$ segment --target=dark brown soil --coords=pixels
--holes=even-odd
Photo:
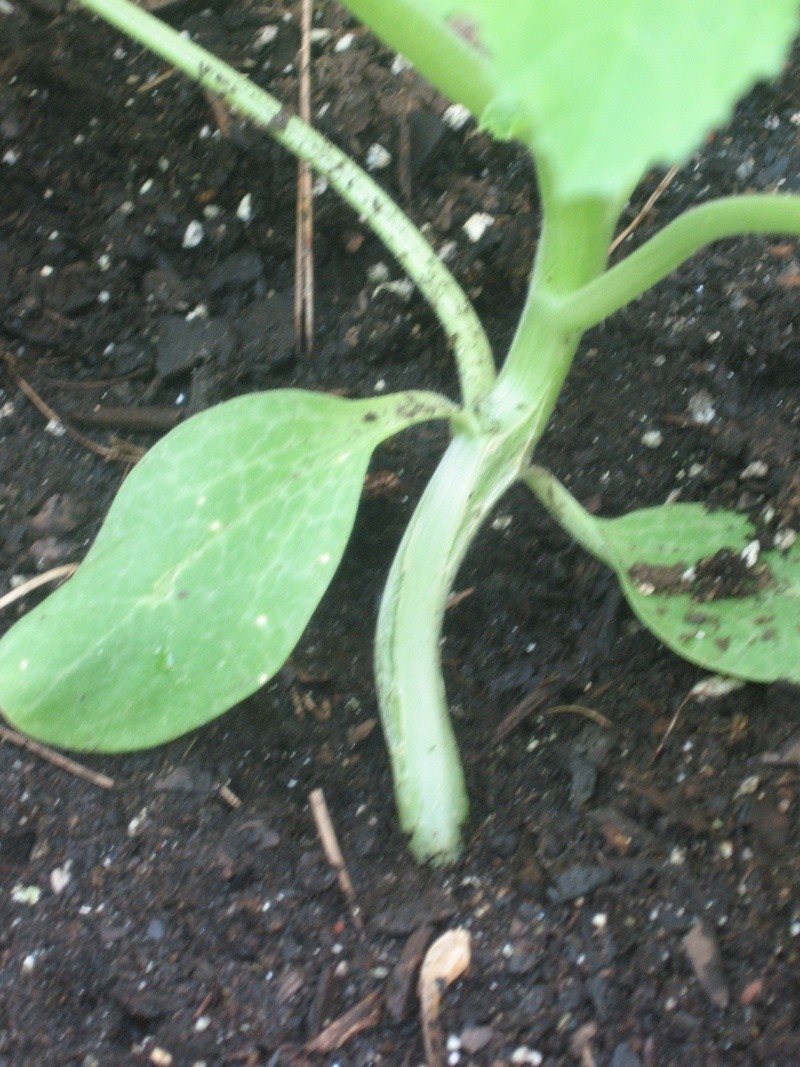
[[[449,872],[416,868],[396,827],[386,758],[377,719],[369,652],[377,601],[400,532],[444,443],[440,430],[420,429],[379,451],[346,560],[290,665],[255,698],[195,735],[153,752],[87,761],[115,781],[104,791],[8,743],[0,746],[0,1065],[259,1064],[419,1065],[424,1058],[414,986],[419,955],[434,934],[462,925],[472,933],[472,968],[442,998],[449,1063],[648,1067],[800,1063],[800,936],[798,788],[800,697],[791,686],[749,687],[705,703],[687,697],[701,674],[666,651],[633,621],[608,573],[570,543],[523,491],[513,491],[480,537],[457,582],[466,595],[449,613],[442,656],[473,804],[463,860]],[[24,378],[62,419],[104,447],[118,437],[146,448],[181,415],[243,391],[291,384],[358,394],[410,386],[456,392],[450,356],[422,300],[377,287],[367,274],[379,261],[401,274],[351,212],[329,190],[316,197],[317,355],[296,360],[291,329],[296,164],[258,133],[216,115],[201,93],[101,25],[53,0],[0,5],[0,341],[15,363],[0,371],[0,586],[83,555],[126,471],[50,425],[19,388]],[[717,245],[587,338],[543,450],[545,461],[594,512],[611,515],[675,495],[748,509],[765,528],[796,527],[800,513],[800,423],[797,242],[753,239]],[[444,104],[328,2],[316,18],[332,35],[314,50],[317,125],[361,158],[378,142],[393,156],[380,178],[440,246],[453,241],[452,262],[502,352],[518,311],[538,224],[530,167],[514,149],[441,124]],[[628,246],[698,199],[744,189],[800,190],[798,60],[777,87],[759,87],[738,110],[734,123],[681,170]],[[283,99],[295,99],[296,23],[273,0],[188,3],[168,6],[166,18],[241,65]],[[306,798],[324,788],[367,928],[359,935],[318,841]],[[363,1029],[343,1030],[341,1049],[317,1054],[306,1043],[359,1003]],[[461,226],[477,210],[497,220],[474,244]],[[202,335],[186,328],[185,314],[203,303],[212,323]],[[630,220],[662,176],[653,172],[634,195]],[[182,246],[190,222],[202,221],[206,238],[195,249]],[[38,593],[2,612],[4,627],[35,603]],[[690,962],[711,945],[719,955],[705,971]],[[253,38],[267,24],[278,33],[258,51]],[[251,196],[252,221],[236,217],[244,196]]]

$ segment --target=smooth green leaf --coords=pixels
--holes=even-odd
[[[94,544],[74,578],[12,628],[0,643],[0,707],[9,721],[39,740],[75,749],[121,751],[162,743],[210,720],[263,685],[286,661],[332,578],[351,532],[369,458],[375,446],[388,436],[424,419],[445,417],[455,409],[440,397],[423,393],[400,394],[372,400],[349,401],[320,394],[287,390],[242,396],[192,418],[163,438],[126,479]]]
[[[380,31],[419,65],[422,73],[445,90],[459,83],[445,70],[439,70],[427,42],[417,45],[404,30],[409,6],[443,22],[480,52],[488,81],[496,86],[496,96],[479,118],[498,137],[519,137],[528,142],[550,175],[557,198],[615,197],[631,188],[651,165],[680,162],[699,145],[707,132],[725,122],[736,100],[759,79],[777,76],[792,37],[798,32],[799,0],[534,0],[396,0],[358,0],[352,6],[369,22],[370,7],[380,7]],[[393,5],[397,10],[396,26],[389,16]]]

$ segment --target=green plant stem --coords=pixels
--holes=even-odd
[[[257,123],[286,148],[323,175],[385,244],[431,305],[453,347],[465,406],[474,407],[489,392],[496,378],[490,346],[477,315],[461,288],[408,217],[358,165],[312,128],[287,111],[280,102],[226,64],[127,0],[81,0],[82,4],[180,70],[208,90],[220,96],[233,109]]]
[[[525,439],[501,440],[495,436],[469,437],[455,436],[426,489],[407,528],[389,574],[380,609],[375,643],[375,670],[381,716],[390,757],[401,826],[410,836],[410,847],[418,860],[450,861],[459,854],[461,843],[460,829],[469,809],[464,776],[450,719],[441,666],[440,635],[448,593],[456,573],[474,533],[500,495],[515,479],[527,452]]]
[[[595,557],[613,569],[616,569],[616,562],[601,532],[601,523],[587,512],[557,479],[548,470],[532,464],[520,479],[527,485],[557,523],[573,537],[575,541]]]
[[[385,0],[343,0],[344,4],[380,38],[390,47],[403,54],[413,55],[415,68],[445,96],[466,106],[478,119],[498,91],[494,83],[488,66],[479,52],[440,19],[431,16],[423,0],[394,0],[388,5]]]
[[[601,275],[607,261],[611,238],[621,203],[594,199],[562,203],[551,197],[549,180],[539,172],[543,210],[542,228],[526,304],[495,389],[487,400],[486,407],[494,417],[506,421],[510,415],[541,409],[549,418],[579,344],[583,329],[574,325],[563,310],[573,291]]]
[[[589,281],[564,299],[560,311],[563,322],[571,328],[585,330],[600,322],[645,292],[705,246],[718,240],[747,235],[785,235],[800,236],[800,195],[755,194],[717,199],[689,210],[670,223],[638,249],[602,275]]]
[[[440,635],[448,593],[473,536],[500,496],[528,469],[530,453],[544,431],[580,339],[580,332],[565,329],[558,317],[556,295],[603,269],[615,219],[613,205],[594,201],[563,207],[546,203],[544,227],[526,305],[503,372],[484,406],[495,428],[494,433],[470,437],[456,435],[422,497],[402,541],[390,573],[380,610],[376,640],[376,675],[380,709],[392,766],[401,825],[411,836],[411,848],[418,859],[450,860],[459,853],[461,825],[468,811],[464,780],[448,710],[440,657]]]

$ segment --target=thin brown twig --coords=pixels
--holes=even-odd
[[[682,713],[692,698],[691,691],[681,702],[678,706],[659,743],[654,752],[651,761],[651,766],[655,764],[660,758],[666,746],[666,743],[676,727]]]
[[[363,933],[364,925],[356,896],[329,812],[322,789],[314,789],[309,796],[309,802],[312,814],[327,860],[336,873],[340,888],[348,904],[354,924],[359,931]]]
[[[108,447],[99,444],[75,430],[63,421],[53,408],[48,405],[18,371],[16,361],[10,353],[4,353],[2,358],[8,373],[18,387],[43,416],[51,423],[61,426],[66,434],[83,447],[109,461],[118,461],[133,465],[143,457],[145,450],[127,442],[117,440],[114,445]]]
[[[11,604],[24,597],[29,593],[48,583],[72,576],[78,568],[78,563],[69,563],[54,568],[32,578],[0,597],[0,610],[4,609]]]
[[[0,741],[5,741],[26,750],[66,772],[103,789],[111,789],[114,785],[114,780],[106,775],[96,772],[50,748],[25,736],[10,728],[0,724]]]
[[[613,241],[610,247],[610,252],[614,251],[625,239],[631,235],[649,213],[657,201],[671,183],[680,168],[673,166],[666,174],[630,224],[619,233]]]
[[[542,716],[547,716],[559,714],[574,714],[582,716],[591,720],[606,729],[613,729],[613,723],[601,713],[593,708],[582,705],[574,704],[567,704],[552,707],[542,711]]]
[[[301,160],[298,165],[294,314],[295,345],[297,351],[309,355],[313,352],[314,329],[313,207],[313,185],[312,172],[308,163]],[[301,0],[301,42],[299,56],[299,111],[301,119],[309,125],[311,121],[311,44],[312,0]]]
[[[154,89],[177,73],[177,69],[173,67],[167,67],[164,71],[143,83],[137,89],[137,93],[145,93]]]

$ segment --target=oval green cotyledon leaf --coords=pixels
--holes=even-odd
[[[460,84],[441,65],[427,41],[416,42],[403,30],[411,9],[417,17],[445,22],[481,55],[475,66],[495,89],[495,97],[479,118],[498,137],[522,137],[546,166],[558,198],[616,197],[630,189],[651,165],[682,162],[711,129],[725,122],[736,100],[759,79],[777,75],[792,38],[798,32],[799,0],[531,0],[345,0],[368,24],[373,10],[380,35],[403,51],[434,84],[446,91]]]
[[[29,735],[49,743],[80,750],[123,751],[162,743],[208,721],[262,686],[284,663],[333,577],[352,528],[370,455],[379,442],[410,425],[455,411],[443,398],[421,392],[354,401],[290,389],[239,397],[192,418],[161,440],[126,479],[90,552],[72,580],[17,623],[0,642],[0,708],[8,720]]]

